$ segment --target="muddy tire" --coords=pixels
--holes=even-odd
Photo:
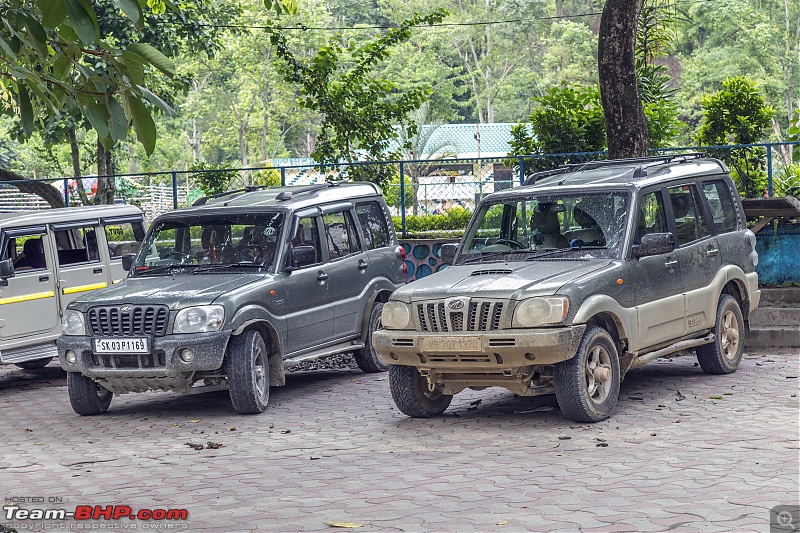
[[[13,363],[18,367],[27,370],[36,370],[41,369],[47,366],[51,361],[52,357],[48,358],[17,363]]]
[[[453,396],[444,394],[437,390],[430,390],[427,379],[420,375],[417,369],[409,366],[391,365],[389,369],[389,384],[392,397],[399,410],[408,416],[416,418],[427,418],[441,414],[447,409],[451,402]]]
[[[613,411],[618,400],[621,376],[617,350],[614,341],[607,331],[599,327],[590,327],[585,332],[575,356],[569,360],[556,364],[554,370],[554,385],[559,406],[566,417],[577,422],[597,422],[608,418]]]
[[[372,347],[372,338],[373,332],[382,329],[382,312],[384,304],[381,302],[375,302],[372,307],[369,319],[369,327],[366,339],[366,343],[364,347],[358,350],[354,351],[354,358],[359,368],[364,372],[371,373],[383,372],[387,370],[388,366],[377,351]]]
[[[269,364],[267,347],[260,333],[251,330],[234,337],[230,341],[228,357],[228,382],[230,399],[236,412],[242,414],[255,414],[263,412],[267,407],[269,396]]]
[[[112,400],[113,394],[109,391],[91,379],[78,372],[67,372],[67,384],[70,403],[75,413],[84,416],[90,416],[102,414],[107,411]]]
[[[709,374],[728,374],[736,371],[742,359],[744,343],[744,321],[741,309],[736,299],[727,294],[723,294],[720,299],[717,310],[715,326],[712,331],[717,339],[712,343],[696,347],[697,359],[703,371]]]

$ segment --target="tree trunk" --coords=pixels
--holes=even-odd
[[[97,173],[98,177],[96,191],[94,199],[94,204],[114,204],[114,199],[115,179],[109,176],[113,170],[113,163],[111,160],[111,151],[107,152],[101,142],[98,139],[97,148]]]
[[[0,168],[0,182],[14,182],[9,184],[15,186],[22,192],[39,196],[53,208],[65,207],[64,197],[58,189],[45,182],[31,180],[6,169]]]
[[[267,150],[267,146],[269,123],[269,110],[265,109],[263,117],[263,125],[261,139],[261,160],[263,164],[268,158]]]
[[[82,179],[78,179],[82,174],[81,170],[79,146],[77,142],[75,129],[71,126],[68,130],[68,134],[71,150],[71,155],[73,167],[73,174],[76,179],[76,188],[80,198],[82,205],[89,205],[89,201],[86,193]]]
[[[249,166],[248,159],[246,140],[247,120],[246,122],[241,123],[238,129],[238,142],[241,154],[241,158],[243,167],[247,168]]]
[[[600,87],[606,125],[609,155],[610,159],[644,156],[648,155],[649,141],[646,121],[637,85],[635,66],[635,38],[638,18],[642,5],[642,0],[607,0],[601,18],[598,46],[598,62]]]

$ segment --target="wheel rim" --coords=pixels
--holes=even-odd
[[[260,345],[255,345],[254,350],[253,365],[254,383],[256,391],[258,397],[264,397],[266,390],[266,367],[264,353]]]
[[[607,350],[602,346],[595,346],[588,354],[585,361],[584,368],[584,378],[587,396],[594,402],[598,404],[604,403],[609,396],[612,386],[612,373],[611,358]]]
[[[726,311],[722,317],[720,332],[720,345],[722,353],[727,359],[733,359],[737,356],[740,339],[739,327],[738,320],[732,311]]]

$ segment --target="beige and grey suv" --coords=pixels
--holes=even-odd
[[[689,155],[600,162],[569,166],[533,177],[524,186],[486,196],[477,208],[460,246],[443,247],[443,256],[455,256],[452,266],[396,291],[383,308],[383,330],[373,335],[374,346],[390,366],[390,389],[399,410],[412,417],[428,417],[444,412],[455,393],[498,385],[521,395],[555,394],[563,413],[572,420],[590,422],[608,418],[617,402],[621,381],[628,370],[662,356],[693,348],[704,371],[714,374],[734,372],[740,363],[749,315],[759,304],[754,234],[746,229],[741,204],[726,167],[718,160]]]
[[[370,373],[387,369],[370,342],[372,331],[379,329],[383,303],[404,280],[404,253],[398,243],[381,190],[371,183],[331,183],[269,189],[249,188],[199,200],[194,206],[165,214],[155,219],[137,255],[123,258],[130,275],[121,283],[70,303],[64,315],[64,334],[58,340],[60,364],[66,370],[69,395],[73,409],[82,416],[106,412],[114,394],[155,390],[169,390],[184,393],[228,389],[234,409],[240,413],[260,413],[267,407],[270,387],[285,384],[284,369],[304,361],[352,351],[360,368]]]

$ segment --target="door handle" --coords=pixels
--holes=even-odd
[[[328,274],[324,272],[320,271],[319,273],[318,271],[317,280],[320,281],[324,281],[328,279]]]
[[[678,261],[676,260],[671,260],[673,261],[669,261],[664,264],[665,268],[670,269],[675,267],[678,265]]]
[[[367,269],[369,265],[366,261],[362,260],[359,260],[358,265],[358,269],[363,271]]]
[[[101,268],[94,268],[93,270],[93,274],[99,274],[103,272],[103,269]]]
[[[716,256],[719,252],[719,250],[717,249],[708,249],[706,253],[707,257],[712,257]]]
[[[39,276],[39,282],[44,282],[49,281],[49,276],[47,275],[43,275],[45,276]]]

